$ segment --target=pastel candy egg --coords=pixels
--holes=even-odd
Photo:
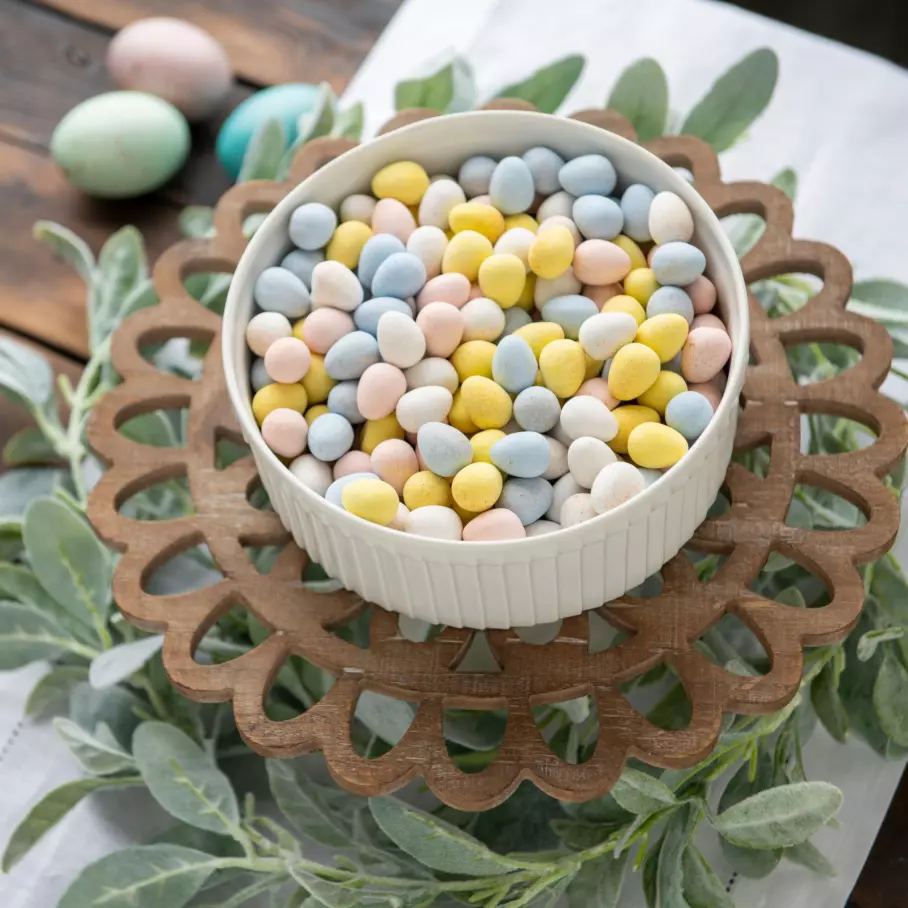
[[[515,305],[519,299],[526,281],[526,269],[522,260],[515,255],[495,253],[484,260],[480,266],[478,273],[479,286],[485,296],[495,301],[501,308],[506,309]]]
[[[696,315],[704,314],[712,311],[716,303],[717,295],[716,289],[713,283],[705,276],[701,276],[685,287],[685,291],[688,295],[693,305],[694,311]]]
[[[646,489],[645,480],[639,469],[631,464],[619,461],[603,468],[597,476],[591,488],[591,502],[595,511],[600,514],[615,509]]]
[[[525,161],[521,157],[507,156],[498,163],[491,177],[488,191],[492,204],[505,215],[515,214],[527,211],[533,203],[536,193],[533,174]]]
[[[492,378],[492,365],[496,348],[494,344],[487,341],[477,340],[463,343],[454,351],[450,358],[450,362],[455,368],[461,382],[472,376],[481,376],[487,378]]]
[[[363,301],[363,288],[356,276],[351,270],[339,262],[326,260],[316,265],[312,273],[311,301],[314,308],[330,307],[350,312],[356,309]]]
[[[641,249],[635,241],[622,234],[613,238],[613,242],[628,254],[631,264],[631,270],[646,267],[647,263],[646,258]]]
[[[547,196],[558,191],[560,186],[558,179],[558,174],[565,163],[563,158],[551,149],[541,146],[537,146],[527,150],[522,156],[522,160],[530,171],[536,193]]]
[[[671,242],[655,247],[650,264],[655,280],[660,284],[665,285],[685,286],[690,284],[704,273],[706,262],[704,253],[697,247],[685,242]]]
[[[562,506],[559,518],[563,530],[587,521],[597,516],[596,512],[592,504],[591,494],[582,492],[569,497]]]
[[[579,343],[586,354],[597,360],[606,360],[612,358],[621,347],[633,341],[638,329],[638,324],[633,316],[624,312],[613,311],[597,313],[588,318],[581,324],[578,335]]]
[[[493,248],[489,238],[473,230],[463,230],[453,236],[445,250],[442,265],[442,271],[446,274],[452,272],[456,272],[464,276],[468,281],[472,282],[476,280],[480,266],[484,260],[493,254]]]
[[[687,385],[681,376],[671,371],[663,369],[651,387],[638,397],[638,404],[651,408],[661,415],[665,414],[667,406],[672,399],[687,390]]]
[[[333,480],[330,467],[310,454],[303,454],[292,461],[289,466],[290,472],[304,485],[320,496],[324,497]]]
[[[263,357],[270,346],[279,339],[291,336],[292,329],[289,321],[285,315],[277,312],[261,312],[251,318],[245,329],[245,337],[247,344],[254,354]]]
[[[624,280],[624,290],[626,294],[645,305],[660,286],[651,268],[639,268],[631,271]]]
[[[497,339],[504,329],[505,321],[504,313],[500,306],[492,300],[484,297],[479,297],[471,300],[460,310],[463,322],[463,340],[468,341],[492,341]]]
[[[523,266],[525,273],[529,271],[528,254],[529,249],[535,239],[535,233],[524,227],[514,227],[505,231],[494,244],[494,252],[498,255],[512,255],[517,257]]]
[[[358,193],[346,197],[340,204],[339,213],[341,222],[358,221],[370,226],[377,200],[371,195]]]
[[[295,249],[287,254],[281,261],[280,266],[292,273],[304,283],[307,288],[311,288],[312,271],[317,264],[325,259],[324,251],[318,250],[310,251]]]
[[[691,330],[682,350],[682,374],[688,382],[699,383],[708,382],[720,372],[730,357],[732,346],[730,338],[725,331],[710,327],[702,327]]]
[[[378,324],[381,316],[388,312],[396,312],[412,320],[412,315],[409,305],[402,300],[394,297],[376,297],[363,303],[355,310],[352,320],[357,329],[377,336]],[[316,310],[320,312],[332,310]]]
[[[419,470],[416,455],[413,449],[406,441],[399,439],[387,439],[376,446],[371,455],[371,470],[384,481],[391,485],[399,495],[403,493],[404,486],[407,480]]]
[[[268,267],[260,274],[255,283],[253,293],[256,304],[263,310],[279,312],[288,317],[294,319],[305,315],[309,308],[309,292],[305,284],[289,270],[279,267]]]
[[[343,507],[342,500],[342,494],[345,487],[353,482],[362,479],[379,479],[374,473],[369,472],[349,473],[341,477],[334,480],[329,486],[324,496],[328,502],[338,507]]]
[[[570,296],[580,294],[582,286],[580,281],[576,277],[573,268],[569,267],[560,275],[552,279],[537,278],[533,297],[536,308],[541,312],[545,304],[556,297]]]
[[[412,513],[425,507],[441,506],[448,507],[453,502],[449,481],[427,470],[422,470],[415,473],[406,480],[403,491],[404,502]]]
[[[660,479],[663,475],[661,471],[641,468],[638,469],[644,480],[646,488],[648,488],[655,482]]]
[[[458,272],[452,272],[429,279],[417,296],[417,308],[421,309],[433,302],[443,302],[458,308],[462,307],[470,298],[471,284],[468,278]]]
[[[359,381],[356,396],[356,403],[359,411],[365,419],[375,420],[383,418],[394,412],[398,402],[407,390],[407,381],[403,371],[388,363],[375,363],[366,369]]]
[[[354,331],[354,319],[346,312],[328,307],[314,310],[306,319],[302,327],[302,339],[313,353],[326,354],[337,341]]]
[[[257,391],[274,380],[269,375],[265,366],[264,359],[259,356],[252,364],[250,372],[250,381],[253,391]]]
[[[515,394],[531,387],[535,380],[537,369],[536,358],[528,343],[517,335],[503,338],[498,344],[492,362],[492,378],[508,392]]]
[[[448,360],[440,357],[427,357],[404,371],[408,390],[429,385],[437,385],[445,388],[453,394],[457,389],[460,383],[456,369]]]
[[[655,195],[650,188],[642,184],[631,184],[624,192],[621,199],[621,207],[624,217],[624,233],[637,242],[648,242],[652,239],[649,229],[649,213]]]
[[[340,414],[329,412],[315,421],[309,429],[308,436],[308,444],[310,452],[321,461],[329,462],[337,460],[352,447],[354,435],[353,428],[350,422]]]
[[[491,205],[475,201],[455,205],[449,212],[450,229],[456,234],[465,231],[474,231],[485,237],[491,242],[496,242],[505,231],[504,219],[500,211]]]
[[[656,423],[643,423],[632,430],[628,438],[628,454],[635,464],[645,468],[656,469],[663,469],[673,466],[688,452],[688,443],[681,434],[669,426]]]
[[[394,199],[408,206],[419,204],[429,186],[430,181],[428,175],[421,165],[411,161],[400,161],[385,166],[374,174],[371,185],[372,193],[378,199]]]
[[[297,457],[305,450],[308,431],[308,427],[302,413],[296,410],[287,408],[275,408],[264,419],[261,426],[262,438],[272,451],[282,457],[291,458]]]
[[[463,524],[457,513],[450,507],[433,505],[421,507],[417,511],[412,511],[406,516],[403,529],[408,534],[437,539],[456,541],[461,539]]]
[[[436,474],[445,477],[452,477],[466,466],[471,463],[473,451],[469,440],[462,432],[452,426],[439,422],[430,422],[422,425],[417,432],[418,451],[426,467]]]
[[[609,446],[617,453],[626,455],[628,451],[627,444],[630,433],[639,425],[645,423],[660,423],[659,414],[650,407],[639,405],[624,405],[612,411],[618,423],[618,432],[613,439],[609,442]]]
[[[568,448],[564,443],[553,437],[549,436],[544,436],[550,449],[550,459],[549,466],[542,475],[545,480],[552,481],[560,478],[568,472],[567,452]]]
[[[532,431],[520,431],[508,435],[491,446],[490,455],[493,464],[508,475],[523,478],[533,478],[541,476],[549,467],[551,454],[548,443],[542,434]]]
[[[512,414],[512,400],[504,389],[489,378],[473,375],[465,379],[460,390],[467,413],[474,424],[481,429],[500,428],[508,423]]]
[[[582,235],[588,239],[593,238],[608,240],[612,240],[620,234],[623,228],[624,216],[620,206],[612,199],[598,195],[584,195],[575,200],[572,209],[572,217],[574,222]]]
[[[324,364],[327,374],[336,381],[359,379],[368,367],[379,361],[380,345],[372,335],[361,331],[355,331],[341,337],[329,350],[325,356]],[[383,318],[393,315],[398,315],[398,313],[388,313]],[[413,325],[412,318],[408,322]]]
[[[372,472],[370,456],[361,450],[351,450],[346,453],[334,464],[333,471],[333,476],[335,480],[354,473],[358,474]]]
[[[409,514],[409,509],[402,502],[398,502],[398,507],[396,516],[388,525],[389,528],[397,530],[401,532],[405,531],[406,521]]]
[[[442,422],[447,417],[453,402],[453,398],[451,392],[445,388],[437,386],[424,386],[405,393],[398,402],[395,412],[398,423],[407,432],[417,432],[422,425],[431,422]]]
[[[463,529],[463,540],[469,542],[503,541],[522,538],[526,537],[526,532],[517,515],[505,508],[495,508],[481,514],[469,522]]]
[[[527,538],[533,538],[539,536],[546,535],[561,529],[560,524],[547,520],[539,520],[525,528]]]
[[[313,353],[311,357],[310,368],[301,383],[307,394],[310,404],[317,404],[326,401],[328,394],[335,383],[334,379],[329,376],[325,368],[323,356]]]
[[[575,247],[583,240],[583,236],[574,221],[570,217],[559,215],[554,215],[547,218],[540,223],[537,232],[538,235],[555,226],[561,226],[568,230],[571,234]]]
[[[327,403],[328,408],[330,412],[339,414],[353,425],[358,425],[364,422],[365,418],[357,406],[358,381],[343,381],[334,386],[329,393]]]
[[[503,332],[503,336],[507,336],[514,333],[520,328],[531,323],[532,319],[529,313],[525,310],[516,306],[509,309],[505,310],[505,327]]]
[[[658,192],[651,204],[649,215],[649,231],[654,242],[661,245],[672,242],[682,242],[687,243],[691,240],[694,230],[694,224],[692,214],[683,200],[674,193],[668,191]]]
[[[643,323],[646,318],[646,313],[640,302],[630,295],[620,294],[610,298],[601,308],[601,313],[616,312],[621,312],[629,314],[633,317],[638,325]]]
[[[510,478],[504,484],[497,504],[501,507],[514,512],[524,526],[531,524],[540,519],[548,510],[551,506],[553,498],[553,491],[551,483],[545,479],[540,477],[533,478]]]
[[[688,294],[682,288],[671,286],[665,286],[656,290],[648,300],[646,311],[648,318],[665,314],[674,314],[684,317],[689,326],[694,318],[694,307]]]
[[[543,319],[547,322],[551,322],[560,325],[563,329],[566,337],[576,341],[582,326],[586,320],[598,315],[596,304],[582,295],[567,295],[554,298],[545,303],[542,310]]]
[[[722,391],[712,382],[696,383],[688,385],[688,390],[692,392],[696,392],[704,396],[710,404],[714,413],[718,407],[722,397]]]
[[[378,201],[372,214],[371,227],[375,234],[389,234],[393,235],[405,243],[416,228],[416,221],[408,207],[396,199],[386,198]]]
[[[401,253],[393,253],[384,260],[378,268],[372,280],[371,290],[375,296],[387,296],[403,299],[416,295],[426,281],[426,268],[420,258],[409,252]]]
[[[377,329],[378,351],[384,360],[402,369],[409,368],[421,360],[426,351],[426,339],[422,331],[412,318],[399,312],[389,311],[380,316]]]
[[[633,400],[652,386],[660,372],[660,360],[658,354],[648,346],[634,342],[621,347],[614,356],[608,375],[608,386],[612,395],[620,401]]]
[[[535,218],[526,213],[517,213],[519,214],[510,215],[504,218],[505,228],[506,231],[517,228],[525,229],[532,233],[536,233],[539,225]]]
[[[311,425],[318,418],[326,413],[330,412],[326,404],[319,404],[310,407],[305,411],[304,415],[308,425]]]
[[[575,250],[573,237],[568,229],[560,225],[555,225],[537,235],[528,252],[528,260],[531,270],[541,278],[552,279],[561,275],[572,263]]]
[[[546,387],[534,386],[525,389],[518,394],[513,404],[514,417],[522,429],[542,433],[550,431],[559,421],[561,407],[555,394]]]
[[[661,363],[669,362],[682,348],[687,338],[689,329],[687,321],[682,316],[675,314],[664,314],[650,317],[638,328],[635,339],[637,343],[643,344],[656,352]]]
[[[619,401],[609,392],[607,381],[602,378],[597,377],[585,381],[577,391],[577,396],[591,396],[602,402],[609,410],[613,410],[619,405]]]
[[[551,217],[556,216],[571,217],[573,204],[575,200],[574,196],[564,191],[560,191],[551,195],[541,203],[536,213],[537,221],[541,223]]]
[[[349,221],[338,225],[325,250],[326,259],[339,261],[348,268],[353,269],[357,266],[363,247],[373,234],[369,226],[358,221]]]
[[[586,436],[596,438],[608,443],[617,434],[618,428],[617,421],[607,406],[595,397],[584,395],[567,400],[561,410],[560,423],[566,435],[573,440]]]
[[[405,436],[405,431],[398,421],[395,414],[375,420],[367,420],[360,432],[359,446],[365,453],[372,454],[378,445],[387,440],[402,440]]]
[[[572,441],[568,449],[568,464],[571,475],[582,488],[590,489],[600,471],[617,460],[616,455],[610,447],[600,439],[589,436],[584,436]]]
[[[443,302],[433,302],[425,306],[417,316],[416,323],[425,337],[426,351],[431,357],[449,357],[461,342],[464,334],[465,318],[462,310]]]
[[[318,250],[327,245],[331,238],[337,226],[337,216],[331,208],[324,204],[316,202],[312,202],[301,205],[292,212],[289,222],[288,231],[291,241],[299,248],[305,250]]]
[[[548,519],[555,522],[560,521],[561,510],[566,500],[572,496],[578,494],[583,493],[584,489],[580,486],[572,475],[569,472],[562,475],[558,480],[553,483],[553,498],[551,506],[544,516]]]
[[[577,157],[567,162],[559,171],[558,178],[561,187],[567,192],[577,197],[589,194],[609,196],[617,184],[617,174],[611,162],[604,155],[590,154]]]
[[[713,413],[713,406],[705,396],[694,391],[683,391],[670,400],[665,410],[665,423],[685,437],[688,441],[692,441],[699,437],[712,419]]]
[[[521,308],[529,312],[533,307],[535,288],[537,277],[534,273],[529,272],[526,277],[524,288],[517,302],[516,306]]]
[[[626,252],[614,243],[600,239],[588,239],[578,245],[574,253],[573,267],[576,276],[584,284],[599,285],[610,284],[623,280],[630,271],[630,258]]]
[[[691,324],[691,329],[706,327],[715,328],[727,332],[725,325],[717,316],[711,313],[706,313],[695,316]]]
[[[311,360],[311,353],[305,343],[294,337],[287,337],[279,339],[270,345],[264,356],[264,366],[268,374],[274,382],[288,383],[299,382],[305,375],[309,368]]]
[[[474,156],[464,161],[459,170],[457,181],[468,197],[474,197],[488,193],[492,176],[497,166],[495,160],[487,156]]]
[[[473,451],[473,462],[491,464],[491,448],[496,442],[505,437],[507,433],[497,429],[489,429],[476,432],[470,439],[471,447]]]
[[[449,215],[452,208],[467,201],[464,190],[453,180],[449,178],[442,178],[431,183],[423,196],[419,206],[418,217],[419,224],[425,226],[433,226],[446,231],[449,227]]]
[[[484,462],[467,464],[455,474],[451,487],[451,492],[455,503],[468,512],[477,513],[488,510],[497,502],[501,493],[503,481],[500,471],[490,463]]]
[[[444,252],[448,244],[448,240],[444,232],[440,228],[432,226],[423,226],[417,228],[410,236],[407,242],[407,252],[415,256],[422,262],[427,279],[440,275]]]
[[[582,349],[576,341],[565,339],[552,341],[543,348],[539,356],[539,364],[544,384],[559,398],[567,398],[573,396],[585,379],[586,367],[586,360]]]
[[[357,479],[344,486],[341,496],[344,509],[365,520],[384,526],[390,524],[397,514],[399,500],[397,494],[391,486],[378,479]]]
[[[393,234],[382,233],[374,235],[367,240],[362,249],[358,263],[357,276],[362,286],[371,289],[373,280],[379,268],[390,255],[406,252],[406,247],[403,241]]]

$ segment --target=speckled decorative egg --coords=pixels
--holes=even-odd
[[[90,195],[105,198],[130,198],[150,192],[167,182],[184,164],[190,149],[190,132],[186,120],[174,106],[156,96],[139,92],[123,91],[100,94],[81,103],[68,112],[57,126],[51,139],[51,154],[69,181]]]
[[[280,119],[290,143],[297,138],[298,130],[298,118],[311,110],[318,96],[318,87],[305,83],[289,83],[270,87],[254,94],[238,105],[222,125],[216,141],[216,154],[219,161],[234,179],[238,175],[247,146],[260,125],[270,119]]]
[[[208,32],[189,22],[171,17],[154,17],[136,21],[123,28],[110,42],[107,55],[107,67],[114,83],[121,89],[147,92],[158,96],[171,103],[190,120],[202,119],[212,114],[223,102],[232,84],[232,67],[224,49]]]

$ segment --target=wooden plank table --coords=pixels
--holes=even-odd
[[[239,78],[225,111],[259,87],[286,81],[327,82],[340,92],[399,5],[400,0],[55,0],[0,0],[0,199],[5,228],[0,253],[0,336],[16,337],[43,351],[57,372],[76,377],[88,353],[84,315],[84,287],[72,270],[31,238],[32,224],[39,219],[55,220],[77,231],[97,252],[107,235],[129,222],[142,229],[152,259],[178,237],[176,219],[181,207],[189,203],[212,204],[230,183],[212,155],[218,121],[193,127],[193,154],[181,174],[164,189],[138,200],[103,203],[87,199],[64,180],[48,157],[50,135],[62,115],[79,101],[111,88],[103,63],[109,36],[125,24],[148,15],[179,15],[207,29],[224,44]],[[902,783],[850,903],[853,908],[901,908],[908,903],[904,885],[908,875],[908,777]],[[0,397],[0,444],[27,422],[23,414]]]

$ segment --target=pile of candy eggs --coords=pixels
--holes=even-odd
[[[694,218],[680,196],[638,184],[623,186],[609,158],[595,153],[565,160],[551,149],[535,146],[519,157],[470,157],[455,175],[430,175],[415,161],[393,162],[372,175],[371,192],[349,195],[336,209],[311,201],[293,210],[287,231],[294,249],[258,276],[253,291],[257,312],[246,325],[246,342],[256,358],[251,367],[252,409],[265,442],[303,485],[361,519],[415,535],[476,542],[532,537],[576,525],[622,505],[679,462],[710,422],[721,398],[732,342],[715,310],[717,291],[706,275],[707,258],[694,242]]]

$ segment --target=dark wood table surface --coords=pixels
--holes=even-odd
[[[40,3],[21,0],[0,0],[0,210],[4,227],[0,247],[0,333],[39,347],[57,371],[76,376],[87,355],[83,285],[74,272],[31,238],[32,224],[40,218],[61,222],[85,238],[96,252],[110,232],[129,222],[143,230],[152,259],[178,238],[176,219],[180,209],[188,203],[212,204],[231,183],[212,155],[218,121],[195,127],[192,158],[179,176],[167,187],[142,199],[124,202],[98,202],[85,198],[62,178],[50,159],[48,148],[52,130],[64,113],[81,100],[112,87],[103,64],[109,36],[125,24],[148,15],[174,15],[193,21],[213,34],[226,48],[238,77],[231,100],[233,105],[260,87],[287,81],[328,82],[340,92],[398,7],[400,0],[44,0]],[[908,780],[905,776],[851,899],[851,908],[905,908],[908,904]],[[0,444],[26,423],[22,413],[0,397]]]

